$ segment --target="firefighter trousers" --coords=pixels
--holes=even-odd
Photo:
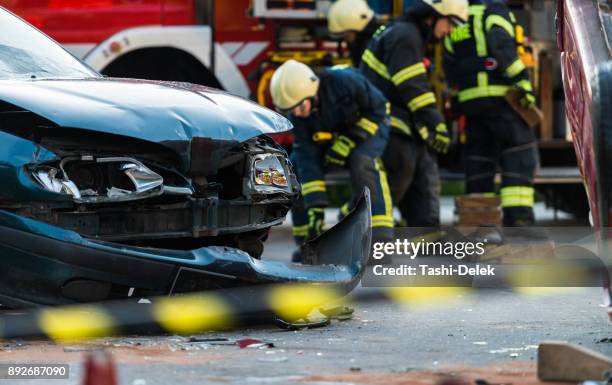
[[[392,213],[392,200],[387,179],[387,173],[379,156],[384,152],[386,141],[379,138],[372,138],[354,149],[348,159],[346,167],[349,173],[353,195],[345,207],[349,210],[353,208],[361,194],[364,187],[369,187],[371,198],[372,222],[372,234],[374,239],[383,240],[391,240],[393,236],[393,229],[394,225]],[[304,241],[307,233],[308,219],[307,210],[304,206],[303,200],[297,200],[292,209],[293,232],[296,243],[300,246]],[[299,166],[295,168],[299,170]]]
[[[510,106],[504,101],[498,108],[484,109],[482,113],[468,115],[466,133],[466,193],[479,193],[490,194],[495,192],[495,176],[498,165],[501,170],[502,181],[501,190],[501,197],[505,226],[512,226],[531,225],[534,221],[533,207],[534,201],[534,193],[533,182],[538,162],[537,145],[534,132]]]
[[[407,226],[412,227],[440,227],[440,208],[439,204],[440,186],[438,166],[436,157],[430,151],[425,143],[404,134],[392,131],[389,142],[383,157],[384,164],[389,176],[389,184],[394,205],[398,207]]]

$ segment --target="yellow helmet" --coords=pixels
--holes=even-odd
[[[460,23],[466,23],[469,17],[469,4],[468,0],[419,0],[415,3],[417,7],[423,5],[432,9],[440,16],[449,17]]]
[[[362,31],[374,17],[374,11],[370,8],[365,0],[338,0],[331,5],[328,14],[328,28],[331,33],[342,33],[348,31]]]
[[[304,64],[294,60],[288,60],[276,69],[271,79],[270,86],[270,90],[273,102],[276,107],[282,110],[288,110],[294,108],[306,99],[316,96],[319,86],[319,80],[311,68]]]

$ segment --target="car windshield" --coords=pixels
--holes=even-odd
[[[72,78],[95,77],[101,76],[71,55],[52,40],[19,18],[0,7],[0,79],[61,78]]]

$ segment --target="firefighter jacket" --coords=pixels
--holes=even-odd
[[[364,29],[356,34],[355,40],[351,42],[347,42],[347,47],[349,52],[349,56],[351,60],[354,67],[359,68],[361,61],[362,56],[369,43],[372,36],[380,26],[376,18],[373,18]]]
[[[511,87],[526,82],[523,88],[531,89],[531,85],[526,67],[517,53],[517,24],[515,16],[504,4],[497,2],[491,2],[477,1],[471,0],[469,11],[469,22],[457,28],[444,39],[445,54],[444,63],[445,71],[449,85],[458,90],[457,99],[461,112],[468,114],[477,112],[487,108],[495,107],[495,103],[505,103],[504,96]]]
[[[391,119],[391,128],[407,135],[413,135],[411,127],[425,127],[430,131],[434,131],[437,126],[445,121],[437,106],[435,96],[430,86],[424,61],[425,44],[424,40],[425,33],[418,24],[409,17],[404,17],[391,22],[379,28],[373,36],[367,48],[363,54],[360,69],[389,100],[392,106]]]
[[[357,143],[357,147],[353,152],[369,148],[377,148],[370,154],[364,154],[374,158],[381,157],[389,137],[389,105],[386,98],[359,72],[352,68],[325,69],[319,76],[320,83],[317,99],[317,106],[308,118],[290,117],[294,125],[295,138],[292,156],[296,164],[298,176],[302,184],[302,193],[306,207],[327,206],[327,198],[325,180],[324,153],[340,133],[347,136]],[[366,141],[369,146],[362,146]]]

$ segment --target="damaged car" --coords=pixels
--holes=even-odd
[[[192,84],[103,77],[60,47],[57,43],[6,9],[0,9],[0,244],[0,305],[19,307],[154,296],[278,282],[316,282],[337,284],[347,293],[357,284],[369,253],[371,239],[369,195],[366,189],[359,204],[343,221],[305,246],[305,264],[282,263],[260,259],[270,228],[282,223],[295,198],[300,194],[300,187],[285,151],[267,135],[291,130],[290,122],[275,112],[222,91]]]

